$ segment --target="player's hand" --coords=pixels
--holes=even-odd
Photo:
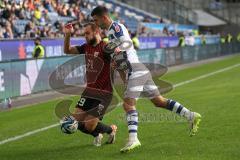
[[[65,25],[64,28],[64,33],[67,34],[71,34],[73,31],[73,27],[72,23],[69,23]]]
[[[122,52],[118,46],[116,49],[115,47],[114,54],[116,55],[121,54],[119,53],[123,53]]]

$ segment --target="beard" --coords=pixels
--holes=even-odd
[[[97,41],[95,37],[91,39],[88,41],[89,46],[90,45],[95,45]]]

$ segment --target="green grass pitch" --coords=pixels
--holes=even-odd
[[[0,145],[0,159],[3,160],[103,160],[111,159],[148,160],[154,159],[168,160],[181,160],[196,159],[203,160],[207,159],[212,160],[219,160],[223,159],[228,160],[240,159],[240,66],[230,70],[213,75],[176,88],[165,96],[177,100],[187,107],[202,114],[203,117],[198,134],[194,137],[188,137],[188,125],[186,121],[165,110],[154,108],[152,104],[147,100],[142,99],[138,101],[138,109],[140,114],[139,131],[139,138],[143,146],[131,153],[123,154],[119,152],[120,148],[124,146],[128,135],[123,109],[120,107],[113,111],[104,118],[104,122],[108,124],[115,123],[118,127],[116,143],[112,145],[104,145],[98,148],[92,145],[93,138],[80,132],[70,135],[66,135],[61,132],[58,126],[15,141]],[[58,122],[57,118],[54,114],[54,106],[60,100],[54,100],[46,103],[38,104],[33,106],[5,111],[0,113],[0,141],[38,129]],[[172,72],[166,74],[163,79],[175,84],[236,64],[240,63],[240,56],[239,55],[222,60],[185,69],[180,71]],[[78,100],[75,96],[74,100]]]

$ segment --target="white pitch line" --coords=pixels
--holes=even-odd
[[[206,78],[211,76],[222,72],[227,71],[240,66],[240,64],[236,64],[222,69],[216,70],[218,71],[211,72],[207,74],[202,75],[202,76],[197,77],[186,81],[178,83],[172,86],[175,88],[183,85],[188,84],[195,81]]]
[[[172,86],[174,87],[174,88],[185,85],[186,84],[188,84],[198,80],[206,78],[211,76],[222,72],[227,71],[240,66],[240,64],[236,64],[234,65],[217,70],[218,71],[211,72],[207,74],[202,75],[192,79],[182,82],[178,83]],[[23,138],[37,133],[42,132],[49,129],[59,126],[59,123],[57,123],[46,127],[31,131],[24,134],[13,137],[0,141],[0,145],[13,141],[15,141]]]
[[[59,125],[59,123],[57,123],[46,127],[31,131],[21,135],[9,138],[2,141],[0,141],[0,145],[13,141],[26,137],[37,133],[40,132],[47,130],[51,128],[53,128]]]

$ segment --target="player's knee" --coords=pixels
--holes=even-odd
[[[132,110],[136,110],[135,105],[132,105],[126,102],[123,103],[123,107],[126,113],[127,112],[128,112]]]
[[[89,122],[85,122],[85,129],[86,129],[90,132],[94,131],[94,130],[96,127],[96,123],[91,121],[87,121]]]

